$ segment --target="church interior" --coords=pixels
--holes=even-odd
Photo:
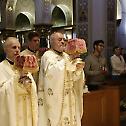
[[[50,34],[54,31],[60,30],[64,32],[64,37],[67,39],[76,38],[81,38],[85,40],[88,48],[88,54],[93,50],[93,42],[96,40],[103,40],[105,43],[104,54],[107,59],[108,67],[110,63],[109,60],[112,55],[113,51],[113,47],[117,45],[124,49],[124,54],[126,54],[126,0],[0,0],[0,61],[2,61],[4,56],[3,49],[2,45],[8,36],[15,36],[20,42],[22,46],[28,41],[27,36],[30,31],[39,31],[41,38],[41,42],[40,47],[50,47],[49,40]],[[102,89],[96,90],[89,93],[84,94],[84,112],[82,120],[82,126],[126,126],[126,80],[121,80],[114,82],[109,80],[107,86],[103,86]],[[120,110],[120,105],[122,98],[125,102],[125,110],[123,111]]]

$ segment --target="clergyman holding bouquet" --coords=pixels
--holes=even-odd
[[[0,125],[3,126],[37,126],[38,120],[38,109],[37,98],[36,85],[31,74],[26,71],[24,73],[23,71],[20,67],[20,69],[18,69],[18,64],[16,67],[15,61],[18,56],[19,56],[20,52],[20,44],[18,40],[14,37],[10,37],[8,38],[7,38],[3,46],[6,54],[6,59],[0,63]],[[23,60],[20,64],[24,64],[23,62],[26,60]],[[27,63],[29,62],[25,62],[25,64]]]
[[[65,48],[64,37],[62,33],[58,32],[55,32],[51,34],[50,39],[51,49],[45,52],[41,59],[40,71],[39,76],[38,94],[39,100],[39,126],[44,126],[48,125],[55,126],[67,126],[65,125],[74,126],[81,126],[81,120],[83,113],[83,87],[85,83],[84,73],[83,70],[84,66],[83,62],[80,66],[80,61],[78,64],[78,60],[74,62],[68,54],[63,51],[67,50]]]

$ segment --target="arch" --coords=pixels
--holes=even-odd
[[[6,21],[6,27],[11,28],[15,28],[15,26],[17,18],[19,15],[20,14],[22,13],[23,14],[28,18],[30,22],[30,26],[34,27],[31,25],[35,23],[35,11],[34,0],[28,0],[24,1],[20,0],[4,0],[7,2],[4,2],[6,10],[6,17],[4,17]],[[30,5],[29,3],[30,1]]]
[[[72,25],[72,13],[68,7],[64,5],[60,4],[56,6],[55,6],[53,10],[52,11],[52,22],[54,23],[54,27],[56,25],[60,26],[67,25]]]
[[[31,29],[31,24],[33,24],[33,22],[32,15],[31,15],[27,12],[21,12],[21,13],[17,15],[15,25],[17,30],[25,30],[23,29],[27,30],[25,29]]]
[[[35,22],[35,20],[32,15],[28,12],[20,12],[25,15],[26,15],[29,20],[30,20],[30,24],[33,25]]]

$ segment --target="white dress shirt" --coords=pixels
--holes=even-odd
[[[118,56],[114,54],[115,55],[111,56],[111,61],[112,71],[112,75],[119,75],[123,72],[124,72],[125,69],[126,71],[126,64],[122,55]]]

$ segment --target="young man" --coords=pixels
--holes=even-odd
[[[85,60],[85,71],[87,82],[87,83],[89,90],[93,90],[98,88],[100,85],[104,84],[106,73],[107,75],[107,67],[106,60],[104,56],[102,56],[102,54],[104,47],[104,42],[101,40],[97,40],[95,41],[94,42],[93,46],[94,50],[93,53],[87,56]]]
[[[40,64],[40,59],[38,49],[39,51],[40,41],[40,37],[38,32],[33,31],[29,33],[28,36],[28,42],[27,49],[23,50],[21,53],[21,55],[32,55],[36,56],[37,60],[38,60],[38,64]],[[38,79],[38,72],[37,72],[33,74],[33,77],[37,85]]]
[[[83,68],[85,66],[75,63],[71,63],[70,58],[67,54],[63,52],[64,50],[64,39],[63,34],[59,32],[56,32],[52,34],[50,38],[51,50],[46,51],[42,57],[41,59],[41,63],[39,77],[38,93],[39,101],[39,126],[48,126],[46,125],[53,126],[67,126],[65,125],[74,126],[81,126],[81,120],[83,112],[83,92],[84,78],[83,73],[84,75]]]
[[[111,60],[112,72],[112,78],[115,79],[121,79],[121,77],[125,77],[126,75],[126,64],[122,54],[121,53],[121,48],[120,48],[117,46],[116,45],[113,49],[114,55],[113,53],[113,57],[112,55],[110,59]]]
[[[10,38],[7,38],[3,46],[6,54],[6,59],[0,63],[0,125],[3,126],[37,126],[38,118],[37,120],[38,115],[37,108],[38,110],[37,104],[37,100],[36,85],[33,79],[31,74],[25,73],[25,75],[22,71],[22,74],[15,68],[14,63],[15,57],[20,54],[20,44],[17,39],[13,37],[8,37]],[[31,90],[28,91],[25,87],[28,85],[26,84],[30,84],[31,86]]]
[[[27,49],[24,50],[20,53],[27,55],[25,54],[36,55],[40,45],[40,37],[38,32],[32,31],[33,32],[29,32],[28,37]]]

